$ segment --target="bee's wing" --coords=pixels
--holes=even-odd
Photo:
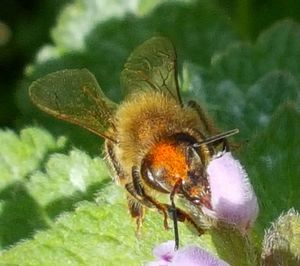
[[[29,89],[29,93],[33,103],[39,107],[42,110],[58,118],[81,126],[103,137],[115,141],[104,132],[109,128],[114,126],[112,117],[116,104],[106,98],[99,86],[93,74],[91,74],[87,69],[68,69],[52,73],[32,83]]]
[[[135,49],[128,59],[121,74],[121,85],[129,95],[136,90],[153,90],[160,91],[176,99],[181,105],[181,99],[179,91],[177,76],[176,53],[173,45],[167,38],[161,37],[153,37],[142,44]]]

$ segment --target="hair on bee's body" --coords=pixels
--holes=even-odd
[[[200,120],[199,114],[195,108],[188,105],[184,107],[174,99],[161,92],[153,91],[143,91],[141,90],[131,95],[125,101],[121,103],[114,116],[115,126],[115,130],[112,134],[113,138],[117,140],[117,144],[106,139],[106,152],[111,165],[115,171],[116,181],[127,189],[129,193],[128,202],[131,215],[137,219],[138,228],[141,224],[145,213],[145,207],[156,208],[165,215],[164,225],[168,228],[166,220],[170,206],[166,204],[162,204],[155,200],[157,194],[162,193],[166,194],[172,192],[167,188],[155,187],[154,183],[147,183],[142,172],[139,180],[134,180],[133,167],[135,167],[136,171],[141,172],[141,167],[146,160],[147,156],[152,156],[151,160],[169,166],[175,173],[168,178],[173,187],[178,179],[183,177],[180,172],[186,171],[186,160],[181,152],[176,152],[178,140],[183,139],[192,143],[197,143],[204,140],[201,132],[205,131]],[[190,221],[196,227],[196,223],[183,211],[178,209],[177,212],[181,215],[181,219]],[[210,156],[210,152],[206,146],[202,146],[201,148],[207,163]],[[200,228],[196,230],[203,232]]]
[[[177,221],[187,221],[194,225],[200,234],[204,232],[193,219],[191,214],[176,207],[175,202],[176,195],[184,198],[194,206],[210,208],[210,189],[207,178],[206,166],[216,151],[216,145],[222,143],[227,148],[226,137],[235,134],[238,130],[234,130],[219,134],[198,104],[192,101],[184,106],[180,96],[177,78],[176,53],[172,44],[168,39],[161,37],[155,37],[148,40],[134,50],[128,59],[121,74],[121,85],[128,93],[126,99],[119,105],[109,100],[102,91],[93,75],[86,69],[76,69],[64,70],[52,73],[32,83],[29,89],[29,93],[32,100],[40,109],[56,117],[81,126],[104,138],[106,157],[114,172],[115,182],[124,187],[128,192],[127,199],[131,216],[136,219],[138,230],[141,225],[144,217],[146,208],[154,208],[164,215],[164,227],[168,228],[167,220],[170,215],[174,222],[174,231],[176,248],[179,242],[178,236]],[[168,195],[170,204],[161,201],[156,197],[158,193]]]
[[[181,107],[174,99],[170,98],[159,92],[148,91],[144,92],[137,93],[121,104],[115,115],[116,123],[116,133],[118,141],[118,144],[116,148],[116,155],[123,165],[127,166],[126,172],[130,171],[132,165],[139,165],[146,154],[150,149],[152,147],[160,141],[178,133],[183,133],[184,129],[188,135],[189,134],[194,137],[195,132],[191,131],[192,128],[201,131],[198,114],[190,107]]]

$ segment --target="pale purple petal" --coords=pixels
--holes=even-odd
[[[148,266],[166,266],[170,265],[170,263],[175,255],[176,252],[175,247],[175,241],[173,240],[171,240],[160,244],[153,249],[153,253],[154,257],[156,257],[157,260],[146,264]]]
[[[228,266],[230,265],[225,262],[217,258],[208,252],[198,247],[192,246],[182,249],[178,250],[170,266]]]
[[[238,160],[234,159],[229,151],[218,155],[209,163],[207,168],[208,178],[211,190],[211,200],[212,210],[208,210],[207,208],[203,208],[204,213],[215,218],[219,219],[231,224],[235,224],[240,230],[244,231],[248,229],[256,219],[258,212],[258,205],[256,196],[250,183],[246,172]]]
[[[167,262],[163,260],[157,260],[155,261],[149,262],[145,265],[148,266],[169,266],[170,264],[170,262]]]
[[[176,251],[175,250],[175,242],[174,240],[170,240],[170,241],[165,242],[157,246],[153,249],[153,255],[157,258],[165,261],[170,262],[174,256]]]
[[[169,241],[159,245],[155,247],[153,253],[157,260],[146,264],[148,266],[229,266],[226,262],[217,258],[208,252],[198,247],[194,246],[186,247],[187,248],[182,248],[176,251],[175,252],[174,247],[175,241]]]

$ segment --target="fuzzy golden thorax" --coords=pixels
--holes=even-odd
[[[158,92],[148,91],[141,91],[138,93],[134,94],[127,100],[122,103],[115,114],[117,137],[119,143],[116,149],[116,154],[122,165],[126,167],[125,171],[129,173],[132,165],[140,165],[142,160],[152,146],[161,140],[169,137],[177,133],[181,133],[185,132],[193,136],[193,130],[201,131],[198,114],[192,109],[193,108],[180,106],[174,99]]]

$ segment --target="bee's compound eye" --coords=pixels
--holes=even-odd
[[[142,168],[141,173],[142,171],[142,177],[145,183],[149,186],[161,192],[165,193],[169,193],[170,191],[164,181],[164,177],[165,173],[164,169],[159,169],[153,170],[149,164],[150,163],[145,162],[142,164]]]
[[[190,182],[192,184],[199,184],[199,182],[202,182],[203,177],[207,177],[206,176],[205,168],[200,155],[198,153],[193,147],[189,146],[187,149],[186,156],[187,156],[188,174],[187,172],[188,178],[188,182]]]
[[[201,159],[199,155],[195,149],[194,147],[190,146],[188,146],[187,149],[186,153],[187,159],[187,163],[190,164],[195,161],[197,162],[201,162]]]
[[[203,162],[201,156],[201,154],[197,152],[196,148],[192,147],[193,146],[188,146],[186,152],[186,158],[187,164],[190,170],[193,171],[200,168],[203,168],[204,163]]]

